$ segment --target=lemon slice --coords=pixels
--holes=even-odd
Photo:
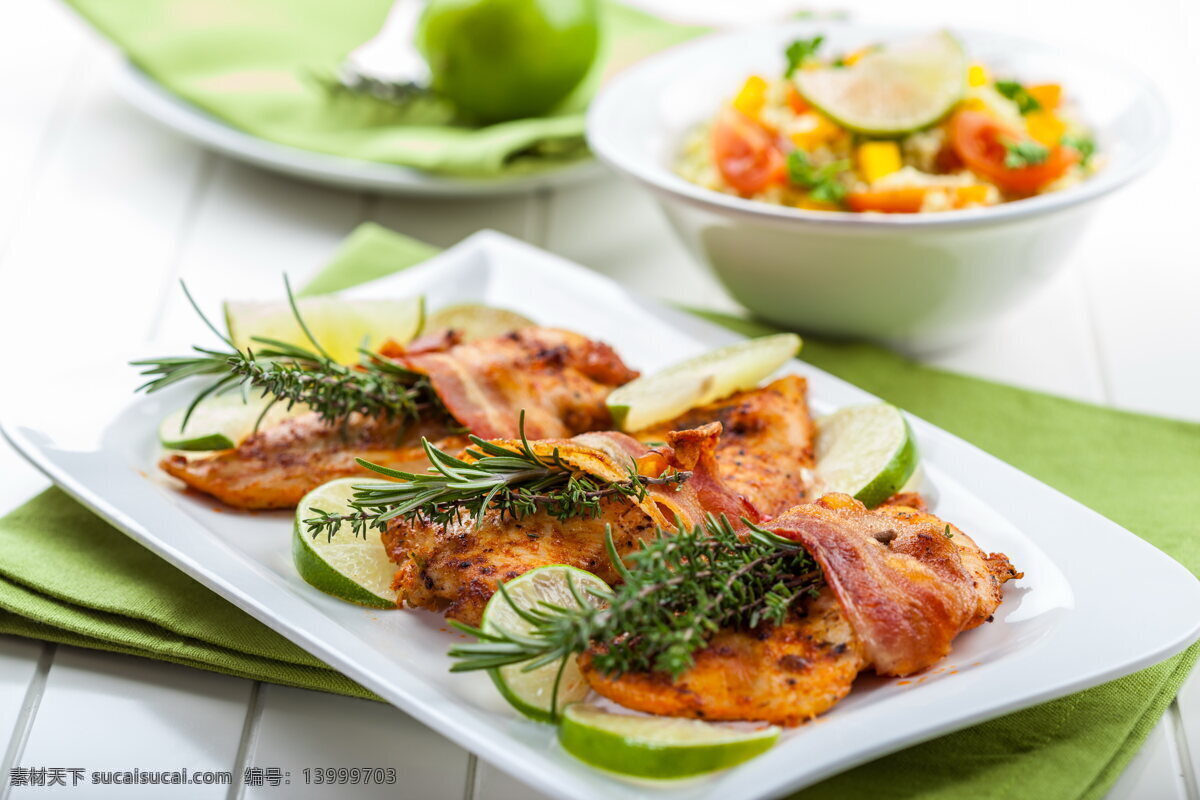
[[[238,392],[208,397],[197,406],[183,426],[186,409],[181,409],[167,416],[159,426],[159,442],[167,449],[190,451],[212,451],[234,448],[254,431],[256,424],[264,428],[308,409],[299,403],[288,410],[286,403],[275,403],[264,417],[263,412],[270,403],[270,398],[251,397],[248,401]]]
[[[309,492],[300,502],[296,510],[292,545],[293,561],[300,576],[309,584],[327,594],[355,604],[379,608],[396,608],[396,596],[392,583],[397,567],[388,559],[377,529],[368,528],[365,538],[357,535],[344,523],[332,537],[322,533],[314,537],[308,532],[305,520],[319,516],[316,509],[332,513],[348,513],[354,510],[349,504],[354,494],[354,487],[388,483],[358,478],[342,478],[324,484]]]
[[[806,101],[844,127],[859,133],[882,136],[898,136],[928,127],[946,115],[963,96],[967,87],[968,60],[960,42],[948,32],[940,31],[929,35],[893,43],[871,50],[851,66],[798,70],[794,75],[795,86]]]
[[[613,391],[607,399],[607,405],[616,427],[628,431],[637,431],[671,419],[691,409],[720,399],[741,390],[752,388],[797,354],[802,344],[800,337],[787,333],[757,338],[720,348],[676,364],[651,375],[641,377]]]
[[[389,338],[403,344],[409,342],[421,332],[424,322],[424,297],[393,300],[345,300],[330,296],[299,299],[297,303],[301,315],[313,335],[324,349],[339,363],[350,364],[359,362],[359,347],[375,348]],[[226,301],[225,316],[228,334],[236,346],[242,349],[259,346],[252,341],[252,337],[270,338],[311,349],[315,349],[298,324],[288,303],[281,302]]]
[[[870,508],[878,505],[906,486],[917,470],[919,458],[914,436],[902,413],[892,405],[880,403],[845,408],[818,420],[815,453],[817,482],[823,493],[838,492],[852,495]]]
[[[590,689],[579,670],[574,656],[568,656],[565,663],[558,661],[527,671],[521,663],[489,670],[495,685],[508,702],[524,715],[539,721],[552,722],[567,704],[582,699]],[[572,582],[576,593],[586,601],[599,605],[601,601],[587,591],[591,589],[607,593],[610,589],[605,582],[591,573],[568,565],[549,565],[532,570],[504,584],[507,595],[520,609],[535,609],[543,603],[574,609],[580,606],[568,582]],[[498,592],[489,601],[484,611],[481,627],[485,632],[505,631],[512,634],[528,634],[533,627],[518,614],[504,596]]]
[[[765,752],[775,744],[780,734],[780,728],[772,726],[749,730],[724,726],[691,719],[612,713],[589,704],[577,703],[566,708],[558,733],[560,742],[567,751],[588,764],[615,772],[644,778],[661,779],[681,778],[729,768]]]
[[[465,341],[473,341],[500,336],[515,330],[536,325],[533,321],[522,315],[507,309],[492,307],[480,304],[467,303],[445,307],[431,314],[426,321],[423,333],[431,334],[451,329],[459,331]]]

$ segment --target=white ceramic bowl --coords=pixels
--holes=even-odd
[[[1136,72],[1097,54],[1074,52],[998,34],[956,30],[972,58],[988,64],[996,74],[1029,80],[1061,82],[1094,129],[1106,168],[1075,188],[989,208],[917,215],[883,215],[799,210],[738,198],[690,184],[672,169],[687,131],[712,115],[750,73],[776,74],[783,70],[783,47],[796,38],[825,34],[827,51],[836,52],[915,34],[916,30],[823,21],[799,22],[706,37],[664,52],[622,73],[605,88],[589,110],[588,137],[595,154],[615,169],[652,190],[689,249],[709,264],[736,300],[765,319],[803,331],[883,341],[911,352],[927,351],[962,341],[1028,294],[1064,263],[1066,254],[1082,234],[1098,199],[1146,171],[1164,150],[1168,114],[1155,88]]]

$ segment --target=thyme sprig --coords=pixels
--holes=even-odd
[[[693,664],[693,655],[721,628],[751,629],[763,622],[781,623],[796,600],[817,591],[823,580],[818,566],[800,545],[752,525],[745,536],[736,531],[727,518],[709,516],[704,523],[672,535],[663,532],[621,560],[608,529],[605,540],[610,558],[624,581],[609,593],[588,590],[588,598],[567,578],[578,607],[570,608],[547,603],[532,609],[518,608],[501,583],[498,588],[519,616],[533,627],[529,634],[481,629],[455,622],[451,624],[479,641],[451,648],[449,655],[457,660],[450,671],[463,672],[520,664],[528,671],[592,649],[594,666],[606,675],[620,675],[628,672],[659,671],[677,677]]]
[[[290,408],[298,403],[307,405],[329,424],[344,422],[353,412],[376,417],[414,421],[435,414],[446,414],[427,378],[373,352],[360,349],[361,362],[353,367],[336,362],[317,340],[302,317],[286,276],[285,285],[291,312],[313,348],[264,337],[251,337],[255,346],[239,349],[228,336],[217,329],[201,310],[186,286],[180,283],[190,305],[227,349],[194,346],[192,355],[146,359],[131,362],[149,379],[137,390],[152,393],[193,377],[216,376],[214,380],[198,392],[184,413],[183,427],[197,406],[207,397],[237,389],[247,398],[253,390],[273,399],[260,416],[260,421],[274,403],[283,402]]]
[[[622,496],[641,502],[652,485],[676,485],[690,478],[691,472],[670,470],[659,476],[641,476],[631,462],[625,480],[605,481],[585,473],[567,463],[556,448],[547,456],[536,453],[526,436],[524,410],[519,417],[519,443],[512,447],[469,436],[472,447],[465,449],[466,460],[451,455],[424,439],[423,444],[430,466],[426,473],[412,473],[388,468],[359,458],[360,466],[404,483],[356,486],[349,513],[334,513],[314,508],[315,517],[304,520],[310,535],[331,537],[346,523],[356,536],[365,536],[370,528],[385,529],[388,520],[421,518],[442,525],[464,517],[475,520],[478,526],[487,510],[498,509],[501,518],[520,519],[540,510],[559,520],[599,517],[603,498]]]

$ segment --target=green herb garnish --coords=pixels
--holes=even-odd
[[[811,198],[818,201],[839,204],[843,201],[847,193],[846,187],[838,178],[853,167],[851,160],[840,160],[818,168],[814,167],[806,152],[799,150],[794,150],[789,154],[787,162],[789,180],[794,185],[808,189]]]
[[[824,35],[819,35],[809,39],[801,39],[793,41],[785,50],[787,65],[784,76],[789,77],[807,61],[814,56],[824,41]]]
[[[1004,164],[1007,169],[1018,169],[1043,163],[1048,159],[1049,149],[1036,141],[1025,140],[1016,142],[1004,142],[1006,152]]]
[[[1094,140],[1090,136],[1082,135],[1064,135],[1060,141],[1061,145],[1074,149],[1080,154],[1081,158],[1080,165],[1086,167],[1090,162],[1096,151],[1096,145]]]
[[[601,514],[601,499],[619,496],[638,502],[644,499],[650,485],[677,485],[692,476],[688,471],[668,471],[657,477],[639,475],[631,462],[625,480],[608,482],[584,473],[564,461],[556,448],[549,456],[537,455],[526,438],[523,411],[519,419],[520,442],[515,447],[496,444],[471,435],[471,446],[465,452],[470,461],[454,457],[423,439],[423,444],[430,466],[426,473],[402,472],[357,458],[360,466],[404,483],[357,486],[349,505],[355,510],[347,514],[335,514],[315,509],[316,516],[304,521],[310,535],[332,537],[344,523],[349,525],[356,536],[365,536],[369,528],[385,529],[389,520],[418,518],[445,525],[464,516],[479,524],[487,510],[498,510],[502,518],[520,519],[540,510],[557,519],[594,518]]]
[[[1017,106],[1020,113],[1024,115],[1042,108],[1041,103],[1019,82],[1008,80],[996,80],[994,84],[995,89],[1003,96],[1013,101]]]
[[[310,349],[267,337],[252,337],[255,346],[240,350],[208,320],[184,285],[183,290],[189,302],[205,324],[229,349],[213,349],[194,345],[192,355],[146,359],[131,362],[132,366],[144,367],[141,374],[150,378],[137,390],[152,393],[192,377],[216,376],[214,380],[196,394],[183,416],[183,427],[201,401],[212,395],[240,389],[247,397],[253,390],[273,399],[259,416],[259,423],[273,405],[282,401],[289,408],[298,403],[307,405],[329,424],[343,422],[353,413],[385,418],[414,420],[446,413],[427,378],[373,352],[361,350],[362,362],[355,367],[336,363],[314,337],[300,314],[286,276],[285,287],[294,317],[314,348]]]
[[[459,661],[450,668],[454,673],[523,664],[526,671],[581,653],[595,645],[593,664],[607,676],[630,672],[657,671],[677,677],[693,664],[693,655],[721,628],[751,629],[763,622],[782,623],[796,600],[816,593],[823,581],[819,567],[800,545],[752,525],[741,535],[726,519],[709,516],[703,524],[670,535],[662,532],[622,559],[614,547],[610,528],[605,541],[611,561],[624,580],[620,586],[598,597],[607,604],[598,608],[580,596],[572,583],[578,609],[546,604],[534,609],[518,609],[500,583],[499,591],[533,630],[523,635],[481,629],[454,622],[455,628],[479,638],[479,642],[455,646],[448,654]]]

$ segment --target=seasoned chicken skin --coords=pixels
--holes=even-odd
[[[310,490],[334,478],[378,475],[357,465],[356,457],[399,470],[423,469],[428,463],[420,442],[423,435],[442,447],[457,450],[466,444],[466,437],[450,433],[444,420],[403,428],[400,423],[354,415],[344,425],[329,426],[314,411],[284,420],[250,436],[235,448],[202,458],[170,454],[159,463],[162,469],[194,489],[208,494],[231,506],[248,509],[278,509],[294,507]]]
[[[716,453],[720,477],[725,484],[745,497],[766,518],[774,517],[806,499],[814,461],[814,429],[807,403],[807,384],[804,378],[790,374],[761,388],[739,392],[725,399],[690,411],[662,425],[636,433],[635,437],[643,441],[662,441],[668,431],[679,431],[719,421],[723,430]]]
[[[720,484],[712,454],[721,427],[715,424],[700,429],[668,434],[666,446],[652,449],[621,433],[587,433],[570,440],[546,440],[530,443],[542,455],[557,451],[560,458],[582,472],[608,480],[624,480],[629,465],[636,464],[639,474],[658,477],[668,469],[691,472],[691,477],[681,484],[652,487],[643,502],[620,496],[603,499],[598,517],[578,517],[560,520],[540,511],[515,520],[491,508],[478,523],[466,516],[443,523],[422,518],[392,520],[383,536],[386,552],[399,567],[394,583],[399,604],[445,611],[447,617],[476,625],[498,582],[510,580],[532,569],[549,564],[569,564],[594,573],[612,585],[621,580],[608,555],[605,543],[605,527],[611,524],[615,548],[620,555],[634,550],[641,541],[657,535],[658,528],[670,529],[676,516],[692,524],[698,523],[706,513],[724,513],[732,519],[757,519],[754,510]]]
[[[689,717],[714,721],[763,720],[782,725],[797,725],[825,712],[849,693],[856,677],[867,664],[866,655],[831,592],[826,589],[779,625],[764,624],[748,633],[726,629],[716,634],[705,648],[694,654],[695,663],[676,681],[664,673],[629,673],[615,679],[597,672],[589,652],[579,658],[580,669],[591,686],[600,694],[628,708],[661,715]]]
[[[609,346],[572,332],[530,327],[506,335],[460,344],[455,334],[417,342],[407,348],[388,342],[380,353],[428,377],[453,419],[442,416],[411,425],[354,415],[343,424],[327,425],[314,412],[289,419],[254,434],[235,448],[205,458],[170,455],[161,462],[162,469],[194,489],[205,492],[230,505],[250,509],[293,508],[308,491],[334,478],[374,474],[356,464],[356,457],[404,471],[421,471],[428,465],[420,441],[424,436],[443,450],[456,451],[466,444],[463,427],[486,438],[517,437],[520,412],[526,411],[526,433],[532,437],[568,436],[610,426],[605,400],[610,390],[636,377]]]
[[[617,678],[599,674],[587,652],[579,660],[591,688],[626,707],[651,713],[725,720],[763,720],[791,726],[824,712],[848,692],[857,672],[870,667],[882,675],[906,675],[928,667],[948,653],[954,636],[989,619],[1001,601],[1001,583],[1021,577],[1003,553],[985,554],[965,533],[924,510],[924,505],[916,495],[905,495],[872,512],[848,495],[831,494],[812,504],[798,506],[763,526],[777,534],[799,541],[820,565],[826,585],[817,599],[807,600],[783,625],[746,632],[722,629],[695,658],[695,664],[676,679],[661,673],[627,673]]]

